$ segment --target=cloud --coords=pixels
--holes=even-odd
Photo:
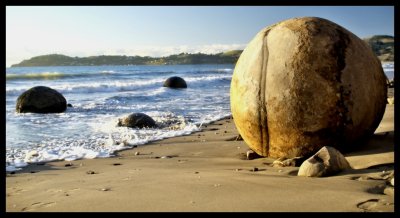
[[[77,56],[82,57],[102,55],[108,55],[145,56],[159,57],[182,53],[198,53],[213,54],[227,51],[231,50],[235,50],[244,49],[246,46],[246,44],[209,44],[207,45],[198,45],[192,46],[188,45],[170,46],[136,46],[133,48],[106,48],[92,49],[84,51],[71,50],[63,49],[37,49],[29,47],[22,47],[13,49],[9,48],[6,49],[6,66],[9,67],[13,64],[15,64],[27,59],[29,59],[35,56],[50,54],[62,54],[73,57]]]

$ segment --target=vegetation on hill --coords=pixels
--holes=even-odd
[[[163,57],[135,56],[117,56],[107,55],[84,57],[71,57],[59,54],[54,54],[38,56],[31,58],[32,59],[22,61],[21,63],[12,65],[11,67],[47,66],[81,66],[104,65],[168,65],[191,64],[235,64],[243,50],[234,50],[216,54],[211,54],[195,53],[197,54],[182,53]],[[394,37],[386,35],[376,35],[363,40],[372,48],[372,49],[377,56],[381,61],[394,61]]]
[[[372,49],[377,56],[381,61],[394,61],[394,38],[393,36],[383,35],[376,35],[365,39],[364,40]]]
[[[21,63],[12,65],[11,67],[45,66],[80,66],[103,65],[164,65],[187,64],[231,64],[235,63],[243,50],[235,50],[222,53],[214,54],[208,54],[198,53],[194,54],[184,53],[163,57],[135,56],[114,56],[108,55],[84,57],[71,57],[59,54],[54,54],[38,56],[31,58],[32,59],[22,61]]]

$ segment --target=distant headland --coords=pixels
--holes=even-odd
[[[193,64],[235,64],[243,50],[233,50],[216,54],[212,54],[194,53],[196,54],[183,53],[162,57],[138,56],[112,55],[107,55],[84,57],[71,57],[60,54],[53,54],[38,56],[32,58],[28,60],[25,60],[18,64],[11,65],[11,67],[20,67],[43,66],[88,66],[111,65],[170,65]]]
[[[243,50],[233,50],[215,54],[194,53],[196,54],[183,53],[162,57],[138,56],[112,55],[107,55],[84,57],[71,57],[60,54],[52,54],[33,57],[31,59],[25,60],[17,64],[11,65],[11,67],[51,66],[89,66],[112,65],[170,65],[193,64],[235,64]],[[382,61],[394,61],[394,37],[386,35],[373,35],[375,36],[363,39],[372,49],[377,56]]]
[[[388,61],[394,61],[394,38],[393,36],[383,35],[374,35],[374,36],[367,38],[363,39],[372,49],[377,56],[382,62]]]

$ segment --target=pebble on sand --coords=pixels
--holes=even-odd
[[[260,170],[256,167],[254,167],[249,171],[256,172]]]
[[[247,160],[252,160],[258,158],[262,157],[261,156],[257,154],[257,153],[252,150],[248,150],[246,154]]]
[[[97,173],[91,170],[90,170],[85,173],[87,174],[95,174]]]

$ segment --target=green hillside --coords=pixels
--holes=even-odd
[[[22,61],[21,63],[12,65],[11,67],[47,66],[86,66],[109,65],[168,65],[191,64],[235,64],[243,50],[233,50],[215,54],[208,54],[198,53],[194,54],[184,53],[172,55],[164,57],[134,56],[114,56],[108,55],[84,57],[71,57],[59,54],[54,54],[38,56],[31,58],[32,59]],[[372,49],[377,56],[382,61],[394,61],[394,37],[385,35],[377,35],[363,39]]]
[[[374,52],[381,61],[394,61],[394,38],[393,36],[383,35],[376,35],[371,37],[364,39],[365,42],[370,45],[370,46]]]
[[[163,57],[135,56],[114,56],[108,55],[85,57],[73,57],[57,54],[44,55],[31,58],[31,59],[22,61],[21,63],[12,65],[11,67],[47,66],[86,66],[109,65],[164,65],[187,64],[235,64],[241,53],[243,50],[236,50],[215,54],[208,54],[198,53],[194,54],[184,53]]]

